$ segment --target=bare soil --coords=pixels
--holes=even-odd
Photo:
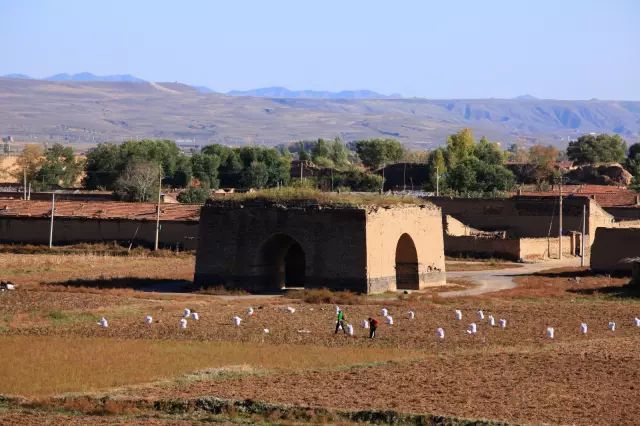
[[[442,299],[433,294],[424,296],[415,293],[399,299],[358,298],[353,304],[340,304],[355,329],[355,337],[335,333],[335,304],[284,298],[254,298],[250,296],[164,295],[124,289],[108,290],[98,287],[49,285],[52,281],[100,279],[100,275],[114,267],[113,275],[131,279],[161,279],[185,276],[192,260],[159,260],[169,267],[134,260],[132,269],[117,263],[73,268],[66,257],[42,272],[42,263],[32,262],[34,270],[13,273],[16,282],[23,285],[16,291],[0,293],[0,337],[16,336],[29,339],[41,336],[69,339],[96,338],[109,342],[199,342],[240,342],[250,348],[281,348],[291,356],[310,357],[308,348],[322,347],[324,357],[348,360],[332,366],[304,362],[286,369],[268,367],[256,373],[184,381],[178,377],[164,377],[165,381],[103,391],[107,395],[164,400],[176,397],[193,398],[205,396],[346,409],[369,409],[493,419],[524,423],[596,424],[636,424],[640,415],[639,392],[640,374],[640,328],[635,326],[634,317],[640,317],[640,296],[637,289],[626,285],[628,278],[593,275],[583,269],[567,268],[516,277],[517,288],[474,297]],[[385,306],[394,318],[393,326],[381,324],[377,339],[370,340],[360,322],[371,315],[382,321],[380,311]],[[200,321],[190,320],[186,331],[178,326],[184,307],[200,313]],[[354,356],[367,347],[383,355],[363,364]],[[487,322],[488,315],[507,320],[507,329],[489,326]],[[22,415],[0,410],[0,423],[12,423]],[[24,413],[24,423],[36,423],[41,413]],[[478,335],[466,334],[470,322],[478,323]],[[95,323],[103,315],[111,325],[105,330]],[[547,326],[555,327],[555,340],[544,337]],[[446,329],[443,342],[434,336],[437,326]],[[410,351],[413,356],[401,359],[391,351]],[[588,335],[578,333],[581,322],[589,323]],[[455,308],[463,311],[463,321],[454,320]],[[235,314],[244,319],[238,328],[231,320]],[[143,324],[145,314],[155,317],[152,325]],[[63,414],[51,414],[47,421],[58,422]],[[614,333],[606,327],[611,320],[618,325]],[[245,314],[249,305],[255,309],[252,318]],[[415,320],[408,319],[408,310],[416,311]],[[478,309],[484,310],[485,320],[478,319]],[[295,308],[293,315],[285,308]]]

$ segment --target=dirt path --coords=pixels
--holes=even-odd
[[[577,267],[581,264],[579,256],[561,260],[550,260],[541,262],[524,264],[524,266],[516,268],[510,268],[481,271],[470,271],[448,272],[447,279],[465,279],[477,285],[472,288],[439,293],[439,297],[454,297],[473,296],[513,288],[517,285],[513,279],[522,275],[529,275],[547,269],[565,267]]]

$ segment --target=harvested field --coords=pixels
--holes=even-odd
[[[364,297],[320,291],[298,293],[296,297],[259,297],[247,295],[167,294],[135,291],[127,287],[127,281],[144,280],[189,279],[187,272],[193,266],[191,257],[152,259],[111,257],[61,256],[20,255],[0,254],[3,260],[15,255],[12,279],[20,289],[0,294],[0,358],[7,361],[0,368],[0,392],[33,397],[49,396],[63,392],[85,392],[129,400],[166,401],[176,398],[214,397],[347,410],[392,410],[399,413],[426,413],[475,419],[482,418],[522,423],[636,424],[640,409],[637,399],[640,379],[640,327],[635,327],[634,318],[640,316],[640,297],[625,277],[595,276],[581,269],[563,269],[516,277],[519,287],[472,298],[441,299],[434,293]],[[11,406],[0,410],[0,422],[12,422],[24,412],[25,423],[44,417],[53,422],[65,421],[67,413],[25,412]],[[394,326],[381,324],[376,340],[369,340],[359,323],[370,315],[381,319],[380,310],[386,306],[394,319]],[[190,419],[163,415],[108,413],[107,419],[146,422],[154,424]],[[355,337],[334,334],[336,302],[345,310],[348,321],[355,325]],[[123,288],[108,290],[101,286],[49,285],[70,280],[101,282],[120,276]],[[507,328],[492,327],[477,317],[477,309],[507,320]],[[178,328],[184,307],[199,312],[200,321],[189,320],[187,330]],[[81,414],[68,420],[91,419],[93,412],[78,402]],[[100,328],[95,322],[104,315],[109,321],[109,328]],[[466,334],[470,321],[478,324],[477,335]],[[446,329],[443,342],[434,336],[437,326]],[[555,340],[545,338],[546,327],[555,327]],[[578,330],[582,321],[589,324],[589,333],[583,336]],[[454,309],[463,310],[463,321],[454,320]],[[231,319],[236,314],[244,319],[238,328]],[[143,324],[144,315],[153,315],[153,324]],[[87,265],[71,267],[78,259],[87,259]],[[606,325],[614,320],[618,327],[613,333]],[[408,310],[416,311],[415,320],[407,319]],[[254,307],[255,315],[246,316],[248,306]],[[210,417],[207,421],[236,421]],[[285,308],[296,308],[292,315]]]
[[[82,284],[88,288],[101,288],[126,287],[126,283],[122,283],[122,279],[137,280],[189,280],[193,279],[194,257],[188,254],[169,255],[162,257],[150,256],[148,252],[138,256],[117,256],[93,254],[68,255],[60,254],[26,254],[0,253],[1,276],[2,280],[10,280],[24,289],[43,290],[51,291],[53,286],[60,287],[54,290],[62,291],[67,287],[78,287]]]
[[[266,376],[249,376],[232,378],[223,382],[214,381],[145,389],[144,393],[159,399],[200,395],[214,395],[225,398],[262,400],[279,403],[290,403],[308,406],[336,407],[350,410],[379,409],[504,420],[514,422],[545,423],[610,424],[636,424],[640,411],[637,401],[640,376],[640,356],[635,349],[640,342],[640,338],[622,338],[614,345],[605,340],[593,340],[588,345],[568,343],[544,348],[519,347],[498,351],[489,349],[432,355],[421,361],[387,364],[336,371],[313,371],[301,373],[283,373]]]
[[[586,268],[562,268],[553,269],[530,275],[516,278],[517,288],[501,291],[492,295],[500,297],[578,297],[586,295],[614,296],[615,298],[640,297],[640,291],[633,287],[627,285],[630,280],[630,276],[616,276],[593,274]]]
[[[264,371],[337,368],[343,366],[416,358],[416,352],[397,349],[362,348],[357,351],[348,351],[336,356],[334,349],[310,345],[255,345],[233,342],[214,342],[161,340],[157,341],[98,338],[74,338],[3,336],[0,340],[0,377],[4,378],[0,384],[0,394],[30,396],[51,395],[68,392],[93,391],[125,385],[171,379],[192,372],[204,370],[200,373],[191,374],[191,380],[249,374],[259,374]]]

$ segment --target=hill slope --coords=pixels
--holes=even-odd
[[[631,142],[636,142],[640,134],[640,102],[608,101],[572,101],[525,99],[446,100],[406,99],[302,99],[231,96],[214,93],[203,93],[196,88],[178,83],[50,81],[0,78],[0,134],[13,136],[17,140],[60,141],[85,145],[105,141],[120,141],[127,138],[148,137],[179,139],[196,139],[197,143],[258,144],[272,145],[303,139],[341,137],[345,140],[373,137],[394,137],[409,145],[430,147],[442,144],[447,135],[464,127],[472,127],[478,136],[483,135],[506,144],[519,140],[564,144],[567,137],[589,132],[617,132]]]

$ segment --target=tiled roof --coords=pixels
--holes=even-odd
[[[156,204],[152,203],[100,202],[62,201],[56,201],[56,217],[103,219],[155,220],[156,220]],[[52,203],[48,201],[29,201],[9,199],[0,199],[0,217],[49,217]],[[160,219],[166,221],[199,221],[201,205],[169,204],[161,204],[161,212]]]
[[[601,207],[629,206],[633,206],[637,204],[637,198],[640,194],[636,192],[623,187],[603,185],[563,185],[563,194],[568,196],[575,195],[587,196],[595,200]],[[542,192],[532,191],[521,192],[520,195],[525,196],[559,196],[559,186],[554,186],[551,190]]]

